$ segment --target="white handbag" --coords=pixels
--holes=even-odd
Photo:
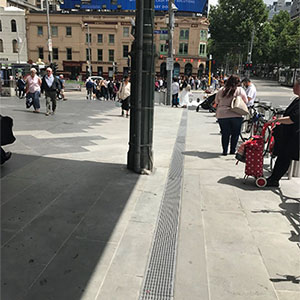
[[[231,111],[232,111],[242,116],[244,115],[248,115],[249,113],[249,111],[247,106],[243,100],[241,96],[235,96],[232,101],[231,104]]]

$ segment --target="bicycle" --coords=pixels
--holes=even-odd
[[[267,107],[259,105],[255,107],[253,106],[249,108],[250,114],[250,115],[249,119],[245,119],[242,123],[240,134],[240,136],[243,142],[247,141],[250,137],[254,135],[258,135],[261,133],[263,126],[266,122],[266,121],[263,114],[259,113],[257,110],[258,107],[265,108],[263,109],[267,108]]]

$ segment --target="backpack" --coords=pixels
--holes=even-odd
[[[88,89],[92,88],[94,84],[93,83],[90,79],[88,82],[87,80],[86,87]]]

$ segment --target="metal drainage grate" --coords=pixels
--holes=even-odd
[[[158,220],[147,269],[140,297],[140,300],[168,300],[173,299],[174,289],[174,282],[177,242],[178,227],[179,219],[179,211],[183,173],[184,154],[182,154],[185,149],[185,142],[187,123],[187,110],[184,110],[179,128],[177,137],[173,152],[171,163],[166,186],[159,213]]]

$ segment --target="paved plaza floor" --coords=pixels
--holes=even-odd
[[[14,121],[15,144],[3,147],[14,154],[1,168],[1,300],[107,300],[167,299],[184,300],[300,300],[300,239],[299,213],[300,201],[299,178],[283,178],[280,189],[257,189],[251,177],[244,184],[244,163],[235,164],[234,156],[221,156],[219,128],[214,115],[205,110],[195,111],[156,105],[154,113],[154,172],[148,176],[136,174],[126,169],[130,120],[120,116],[120,109],[111,101],[87,101],[83,92],[69,92],[67,101],[59,101],[56,115],[45,116],[45,99],[41,100],[41,114],[36,114],[25,108],[25,102],[15,97],[0,99],[1,114],[11,116]],[[159,270],[150,290],[143,290],[151,266],[150,257],[156,240],[165,198],[174,175],[178,177],[179,187],[178,225],[175,232],[176,248],[173,265],[166,264],[168,276]],[[170,279],[173,289],[167,295],[158,295],[158,286]],[[172,173],[173,162],[182,157],[182,173]],[[267,174],[268,160],[264,160]],[[184,125],[185,131],[179,130]]]

